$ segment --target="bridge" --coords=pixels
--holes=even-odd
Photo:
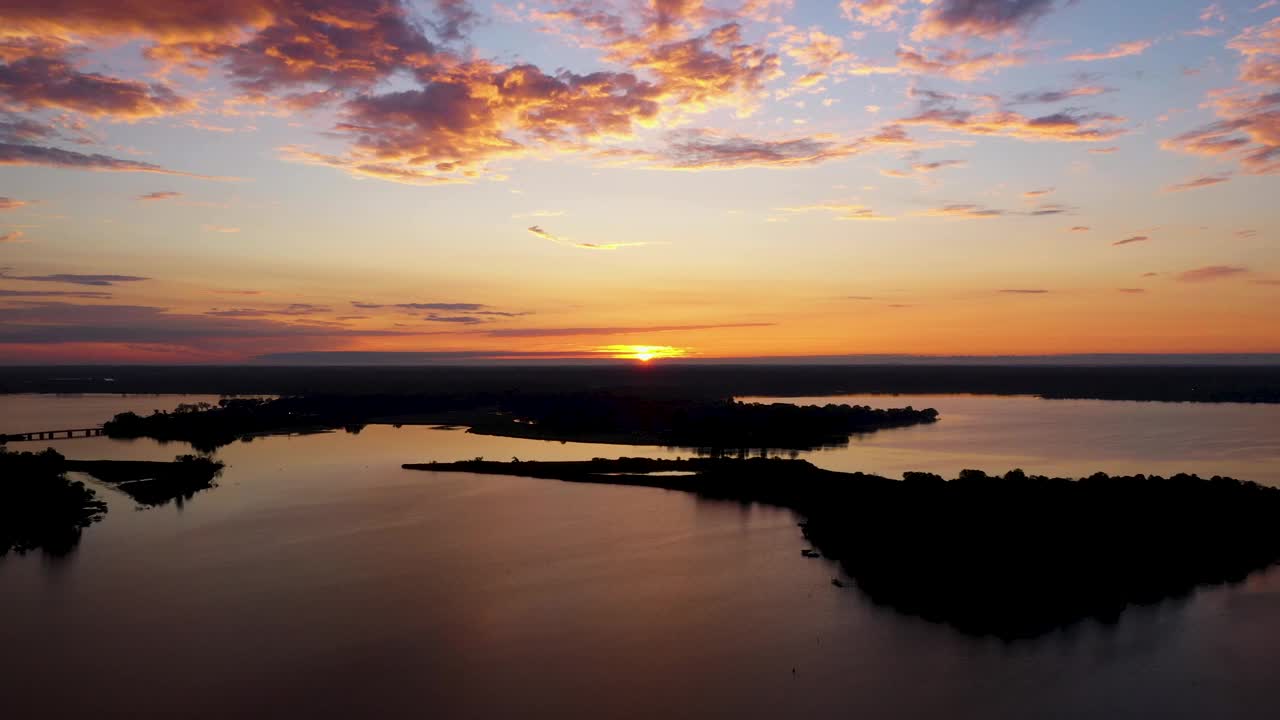
[[[93,437],[103,435],[103,427],[94,427],[92,428],[83,428],[0,434],[0,443],[65,439],[81,437]]]

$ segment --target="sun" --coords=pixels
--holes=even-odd
[[[642,363],[649,363],[654,360],[686,357],[689,353],[688,349],[671,346],[633,345],[611,345],[597,348],[596,352],[608,355],[616,359],[636,360]]]

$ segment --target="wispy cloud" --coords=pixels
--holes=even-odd
[[[22,242],[24,237],[24,231],[11,231],[6,233],[0,234],[0,244],[13,243]]]
[[[143,201],[157,201],[174,199],[182,196],[182,192],[172,191],[155,191],[138,196],[137,199]]]
[[[1087,51],[1071,55],[1065,59],[1069,61],[1088,62],[1106,60],[1141,55],[1155,43],[1150,40],[1138,40],[1118,44],[1104,51]]]
[[[223,309],[215,308],[204,313],[211,316],[222,317],[241,317],[246,318],[276,316],[307,316],[321,314],[328,314],[333,312],[331,307],[309,303],[292,303],[287,305],[271,308],[233,308]]]
[[[1049,104],[1063,102],[1085,97],[1091,97],[1115,92],[1115,89],[1096,85],[1082,85],[1064,89],[1017,93],[1009,104]]]
[[[856,203],[831,202],[799,206],[794,206],[778,208],[779,211],[798,214],[816,212],[831,213],[836,220],[863,220],[892,221],[893,217],[878,214],[872,208]]]
[[[1246,275],[1249,271],[1246,267],[1215,265],[1203,267],[1185,271],[1178,275],[1177,279],[1182,282],[1200,282],[1226,279]]]
[[[63,298],[90,299],[109,299],[113,297],[112,293],[100,291],[56,291],[22,290],[0,289],[0,298],[48,298],[52,297]]]
[[[21,276],[9,274],[5,271],[0,270],[0,279],[17,281],[57,283],[96,286],[110,286],[120,283],[129,283],[147,281],[148,277],[110,274],[70,274],[66,273],[58,274]]]
[[[59,168],[97,171],[136,172],[182,176],[209,180],[230,181],[238,180],[238,178],[205,175],[169,169],[155,164],[118,158],[102,154],[89,154],[50,147],[4,142],[0,142],[0,165],[17,166],[43,166]]]
[[[700,331],[717,329],[770,327],[774,323],[728,323],[726,324],[632,326],[596,327],[530,328],[497,329],[485,331],[486,335],[493,337],[516,338],[575,336],[599,336],[606,335],[631,336],[652,333],[691,331]]]
[[[1113,246],[1121,246],[1131,244],[1146,242],[1150,240],[1150,236],[1140,235],[1135,235],[1112,243]]]
[[[297,348],[299,338],[377,337],[405,335],[410,333],[381,330],[350,330],[328,322],[306,323],[265,318],[223,317],[176,312],[163,307],[107,304],[83,304],[50,301],[0,309],[0,343],[37,344],[82,343],[179,344],[185,348],[224,349],[238,346],[248,351],[263,350],[263,341],[278,340],[280,349]]]
[[[568,212],[561,210],[535,210],[529,212],[521,213],[513,215],[513,218],[523,218],[527,217],[536,218],[559,217],[565,216]]]
[[[1006,211],[973,204],[951,204],[923,211],[916,214],[927,217],[938,217],[958,219],[991,219],[1007,215]]]
[[[588,250],[600,250],[605,251],[659,244],[655,242],[629,242],[597,243],[577,242],[557,236],[536,225],[527,228],[528,232],[540,238],[565,246]]]
[[[470,315],[451,315],[429,314],[422,319],[427,322],[457,324],[464,324],[468,325],[488,322],[488,320]]]
[[[1224,174],[1197,177],[1183,182],[1166,186],[1163,189],[1164,192],[1177,192],[1207,187],[1228,182],[1231,180],[1231,173],[1222,173]]]
[[[920,177],[925,177],[943,169],[966,166],[967,162],[960,160],[944,160],[928,162],[912,162],[906,170],[890,169],[882,169],[881,174],[887,177],[901,178]]]

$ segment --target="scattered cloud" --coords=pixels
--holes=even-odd
[[[1089,62],[1141,55],[1155,43],[1150,40],[1139,40],[1117,44],[1104,51],[1087,51],[1067,56],[1066,60],[1078,62]]]
[[[967,37],[995,40],[1002,36],[1026,32],[1037,21],[1055,8],[1056,0],[931,0],[921,13],[918,25],[913,30],[912,37],[918,39],[961,38]]]
[[[66,273],[58,274],[21,276],[8,274],[6,270],[0,269],[0,280],[8,280],[32,282],[42,282],[97,286],[112,286],[119,283],[128,283],[145,281],[151,278],[136,276],[108,274],[70,274]]]
[[[0,307],[0,344],[120,343],[143,344],[170,343],[221,351],[242,341],[244,350],[262,349],[262,342],[274,338],[287,342],[282,348],[296,347],[297,339],[305,337],[323,338],[403,335],[408,333],[380,330],[348,330],[330,323],[317,324],[289,322],[266,318],[226,317],[179,313],[163,307],[107,304],[83,304],[49,301],[22,304],[15,307]]]
[[[1175,184],[1169,185],[1163,188],[1163,192],[1177,192],[1207,187],[1228,182],[1231,180],[1231,173],[1224,173],[1219,175],[1203,176],[1199,177]]]
[[[258,317],[281,316],[307,316],[321,314],[329,314],[333,312],[331,307],[307,303],[292,303],[284,306],[273,308],[235,308],[223,309],[215,308],[204,313],[206,315],[221,317]]]
[[[1028,211],[1020,213],[1010,213],[1028,215],[1034,217],[1039,217],[1073,213],[1077,208],[1058,203],[1043,203]]]
[[[535,210],[530,212],[515,214],[512,218],[520,218],[531,217],[535,218],[558,217],[566,216],[567,212],[562,210]]]
[[[52,297],[86,299],[109,299],[113,297],[112,293],[99,291],[48,291],[0,289],[0,298],[45,298]]]
[[[965,167],[967,163],[961,160],[945,160],[929,162],[912,162],[906,170],[890,169],[882,169],[881,174],[888,177],[905,178],[927,176],[939,170],[956,167]]]
[[[1211,91],[1205,105],[1214,111],[1217,120],[1163,141],[1161,145],[1164,149],[1190,154],[1237,160],[1244,172],[1252,174],[1280,174],[1280,16],[1261,25],[1248,27],[1228,43],[1228,47],[1245,56],[1237,78],[1241,84],[1235,87]]]
[[[1238,277],[1248,273],[1249,269],[1242,267],[1217,265],[1203,267],[1185,271],[1178,275],[1177,279],[1182,282],[1203,282]]]
[[[0,66],[0,101],[11,108],[31,111],[46,109],[67,110],[93,117],[108,117],[124,120],[135,120],[188,111],[194,108],[193,102],[176,94],[171,88],[159,83],[147,83],[79,71],[66,57],[28,56]]]
[[[426,312],[421,318],[424,322],[467,325],[476,325],[529,315],[531,312],[517,312],[497,310],[486,304],[465,302],[410,302],[386,304],[351,301],[353,307],[363,310],[378,310],[385,309],[412,314]],[[356,316],[362,319],[368,316]]]
[[[1029,141],[1096,142],[1111,140],[1126,133],[1125,118],[1107,113],[1087,113],[1071,109],[1066,109],[1052,114],[1034,117],[1008,110],[977,113],[951,106],[945,107],[925,107],[916,114],[897,121],[905,125],[927,126],[941,130],[983,136],[1003,136]]]
[[[1004,52],[994,51],[979,53],[959,48],[928,48],[918,49],[903,45],[895,52],[899,65],[894,69],[912,73],[942,76],[957,80],[970,81],[1001,69],[1025,65],[1032,60],[1032,54],[1025,52]]]
[[[527,228],[528,232],[540,238],[565,246],[589,250],[616,250],[631,247],[637,247],[651,245],[656,243],[650,242],[591,243],[575,242],[555,235],[534,224]]]
[[[1112,243],[1113,246],[1121,246],[1131,244],[1146,242],[1150,240],[1150,236],[1140,235],[1135,235]]]
[[[474,316],[462,315],[449,315],[429,314],[422,319],[427,322],[447,323],[456,324],[481,324],[488,321]]]
[[[632,336],[650,333],[712,330],[717,329],[771,327],[774,323],[728,323],[724,324],[632,326],[604,327],[525,328],[499,329],[484,331],[490,337],[519,338],[575,336],[598,336],[607,335]]]
[[[0,234],[0,244],[15,243],[22,242],[24,237],[24,231],[11,231],[6,233]]]
[[[1097,85],[1081,85],[1075,87],[1053,90],[1016,93],[1009,103],[1013,105],[1022,104],[1049,104],[1063,102],[1085,97],[1093,97],[1113,92],[1116,89]]]
[[[831,137],[814,137],[774,140],[724,134],[708,129],[695,129],[672,133],[667,145],[660,153],[660,163],[674,169],[688,170],[701,169],[732,169],[746,167],[788,167],[812,165],[854,154],[860,149],[856,143],[842,143]]]
[[[1007,215],[1006,211],[973,204],[950,204],[930,209],[917,214],[929,217],[940,217],[958,219],[991,219]]]
[[[173,170],[151,163],[122,159],[98,153],[90,154],[50,147],[6,142],[0,142],[0,166],[40,166],[98,171],[136,172],[183,176],[211,180],[235,180],[233,178],[203,175]]]
[[[154,201],[174,199],[182,196],[182,192],[172,191],[155,191],[137,197],[138,200],[147,201]]]
[[[856,203],[830,202],[799,206],[794,206],[778,208],[779,211],[790,213],[805,213],[818,212],[831,213],[836,220],[868,220],[889,221],[895,218],[878,214],[870,208]]]
[[[21,207],[28,206],[29,202],[6,197],[0,196],[0,211],[16,209]]]
[[[906,6],[910,4],[910,0],[841,0],[840,7],[842,13],[846,19],[888,30],[895,29],[897,16],[907,13]]]

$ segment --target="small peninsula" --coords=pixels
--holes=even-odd
[[[1028,475],[1017,469],[999,477],[968,469],[949,482],[934,474],[908,472],[902,481],[868,474],[827,471],[801,460],[702,458],[682,460],[622,458],[571,462],[498,462],[481,460],[404,465],[413,470],[511,475],[579,482],[639,485],[691,492],[711,498],[772,504],[792,509],[801,516],[804,536],[821,554],[837,562],[871,601],[969,633],[1011,640],[1033,637],[1088,618],[1111,623],[1129,605],[1151,604],[1187,595],[1199,586],[1235,582],[1280,560],[1280,490],[1224,477],[1093,476],[1077,480]]]

